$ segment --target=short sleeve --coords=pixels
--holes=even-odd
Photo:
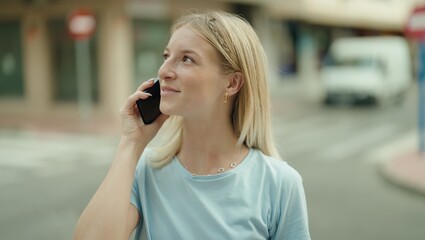
[[[142,161],[140,159],[135,170],[134,178],[131,195],[130,199],[130,203],[136,207],[138,210],[140,214],[141,212],[141,204],[139,187],[140,181],[139,182],[140,174],[140,169],[142,165]]]
[[[284,181],[278,201],[275,225],[271,228],[271,240],[311,240],[308,223],[308,218],[305,194],[301,176],[295,170],[291,168],[291,171],[285,171],[287,176]]]

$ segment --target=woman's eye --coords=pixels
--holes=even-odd
[[[166,52],[165,54],[164,52],[163,57],[164,60],[168,58],[169,56]]]
[[[194,62],[193,59],[187,56],[184,56],[183,58],[183,62]]]

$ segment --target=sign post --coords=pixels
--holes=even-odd
[[[419,126],[419,147],[420,155],[424,157],[425,155],[425,41],[421,40],[419,44],[419,57],[420,59],[419,64],[420,68],[418,76],[419,99],[419,109],[418,113],[419,119],[418,118]]]
[[[419,153],[423,158],[425,155],[425,6],[416,7],[410,16],[407,23],[405,27],[405,35],[417,41],[419,45],[419,56],[418,63],[419,61],[418,78],[419,102],[418,117],[419,139]]]
[[[83,125],[86,126],[90,119],[92,108],[92,97],[91,74],[89,41],[95,31],[96,23],[94,15],[88,9],[79,8],[71,13],[68,18],[68,30],[70,35],[75,41],[76,65],[77,88],[78,94],[78,102],[80,113],[80,118]]]

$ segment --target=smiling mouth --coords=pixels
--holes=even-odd
[[[164,92],[178,92],[180,91],[166,89],[161,90]]]
[[[161,96],[165,96],[175,94],[181,92],[177,90],[172,88],[166,87],[162,88],[161,89]]]

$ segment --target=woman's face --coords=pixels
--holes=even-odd
[[[182,26],[175,31],[171,37],[167,46],[164,51],[164,61],[158,73],[161,81],[161,100],[160,109],[164,114],[173,115],[177,115],[185,117],[212,117],[223,109],[226,86],[226,75],[222,73],[218,56],[214,48],[198,34],[186,26]]]

